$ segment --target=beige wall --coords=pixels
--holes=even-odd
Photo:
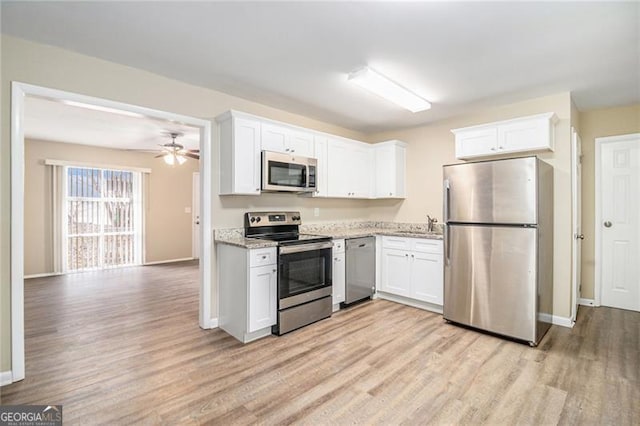
[[[582,141],[582,230],[585,237],[582,247],[582,267],[581,271],[582,283],[582,297],[588,299],[594,299],[595,245],[594,247],[595,228],[595,138],[628,134],[640,132],[640,104],[635,105],[587,111],[580,113],[579,131]]]
[[[145,211],[145,262],[151,262],[192,257],[192,215],[184,213],[184,207],[191,207],[192,199],[192,173],[199,171],[198,161],[187,161],[184,165],[173,167],[166,165],[161,159],[153,158],[155,154],[149,153],[110,149],[82,145],[33,140],[26,140],[25,147],[25,253],[24,271],[25,275],[48,273],[53,272],[52,190],[52,166],[44,166],[44,160],[49,159],[72,161],[83,163],[149,168],[152,172],[145,177],[144,189],[146,202]]]
[[[10,370],[10,233],[10,159],[10,81],[18,81],[127,103],[190,116],[210,119],[230,109],[235,109],[286,122],[355,139],[364,139],[363,134],[215,91],[191,85],[137,69],[78,54],[58,48],[30,42],[3,35],[0,39],[1,47],[1,119],[0,174],[0,211],[1,227],[0,255],[0,371]],[[213,227],[233,227],[242,225],[242,212],[254,209],[300,209],[305,218],[313,218],[313,207],[320,207],[320,217],[313,220],[338,220],[346,218],[363,218],[367,216],[367,201],[302,199],[293,195],[267,195],[259,197],[213,197]],[[217,316],[217,284],[212,285],[212,315]],[[214,161],[213,174],[214,178],[213,187],[217,188],[217,166]]]
[[[371,216],[383,220],[393,220],[411,222],[425,221],[427,213],[442,218],[442,165],[458,162],[455,158],[454,137],[450,130],[456,128],[547,112],[555,112],[558,116],[559,120],[555,128],[555,152],[540,153],[539,157],[551,164],[554,168],[554,316],[570,317],[571,286],[571,192],[570,169],[570,136],[571,102],[570,94],[567,92],[485,110],[474,114],[442,121],[431,125],[402,130],[371,135],[369,140],[380,140],[390,138],[396,138],[408,143],[407,152],[407,182],[408,198],[402,203],[379,205],[372,209]]]

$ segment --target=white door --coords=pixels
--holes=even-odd
[[[200,172],[193,172],[192,183],[192,256],[195,260],[200,258]]]
[[[382,283],[381,290],[390,293],[411,298],[410,270],[409,253],[405,251],[390,249],[385,249],[382,253]]]
[[[437,305],[443,305],[443,254],[435,254],[415,252],[410,255],[411,258],[410,279],[412,287],[412,294],[415,299],[431,303]]]
[[[572,183],[572,216],[573,238],[572,261],[572,294],[573,294],[571,319],[575,322],[578,308],[578,301],[581,296],[581,248],[584,237],[581,228],[581,160],[582,156],[581,151],[581,140],[578,134],[572,128],[572,147],[571,151],[572,161],[572,171],[571,175]]]
[[[600,146],[600,222],[595,225],[600,227],[601,243],[601,305],[631,310],[640,311],[640,249],[640,212],[638,198],[640,191],[640,134],[623,137],[602,138],[598,140]]]
[[[345,264],[345,252],[337,254],[333,254],[332,288],[333,298],[333,304],[335,305],[345,301],[345,289],[346,291],[345,282],[346,275]]]
[[[253,332],[276,324],[277,305],[277,272],[276,265],[266,265],[268,266],[254,267],[250,268],[248,328],[248,332]]]

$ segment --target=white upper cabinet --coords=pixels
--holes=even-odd
[[[404,198],[406,195],[406,174],[405,170],[406,156],[406,144],[399,141],[388,141],[373,145],[375,159],[374,198]]]
[[[533,151],[552,151],[554,147],[554,126],[557,121],[557,116],[553,113],[546,113],[516,119],[451,130],[455,134],[456,152],[456,158],[467,159],[478,157],[500,155]]]
[[[313,138],[313,133],[297,130],[290,127],[269,123],[262,123],[261,132],[261,144],[262,150],[274,151],[283,153],[296,154],[301,156],[312,157],[314,153]]]
[[[313,157],[317,159],[316,180],[317,184],[314,196],[319,197],[327,197],[328,195],[328,137],[321,135],[314,135],[314,153]]]
[[[316,175],[317,191],[306,196],[334,198],[405,198],[405,177],[406,145],[399,141],[390,141],[377,144],[370,144],[298,127],[235,111],[229,111],[216,118],[219,126],[220,195],[259,195],[261,191],[261,151],[265,150],[314,158],[318,160]]]
[[[261,125],[259,121],[238,117],[228,113],[217,118],[219,125],[219,135],[220,145],[219,149],[220,169],[220,186],[219,191],[221,195],[233,194],[250,195],[260,195],[261,150],[260,141]]]
[[[328,193],[328,197],[363,198],[371,198],[372,194],[372,177],[373,169],[372,165],[373,155],[371,145],[360,142],[343,139],[329,139],[328,144],[327,155],[328,169],[327,167]]]

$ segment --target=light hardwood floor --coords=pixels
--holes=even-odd
[[[380,300],[337,313],[331,318],[281,337],[271,337],[243,346],[220,330],[199,330],[197,321],[198,301],[197,269],[192,262],[31,280],[25,284],[26,346],[26,380],[0,389],[3,404],[63,404],[65,424],[185,424],[202,423],[227,424],[505,424],[637,424],[640,420],[640,313],[604,308],[581,308],[575,329],[553,327],[537,349],[444,323],[440,315]]]

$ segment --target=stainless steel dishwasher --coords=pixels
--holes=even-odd
[[[344,305],[349,305],[371,297],[375,290],[375,237],[365,237],[361,238],[346,239],[346,293]]]

